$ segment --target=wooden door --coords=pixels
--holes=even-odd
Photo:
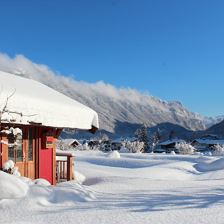
[[[21,137],[21,139],[17,139],[17,146],[15,147],[8,147],[8,159],[10,159],[14,161],[15,162],[15,166],[17,166],[21,175],[32,179],[35,179],[35,136],[35,128],[33,127],[25,127],[27,128],[23,128],[23,134]]]
[[[46,136],[52,136],[53,138],[53,129],[51,128],[44,128],[40,130],[41,141],[39,152],[39,178],[41,178],[45,179],[51,183],[51,184],[55,184],[56,176],[56,163],[55,165],[56,156],[55,152],[56,152],[55,148],[55,144],[54,143],[52,148],[47,148],[46,145],[47,147],[46,140],[47,142]]]
[[[27,129],[27,137],[25,151],[25,176],[31,178],[31,179],[35,179],[35,145],[36,147],[35,141],[36,137],[35,128],[31,127]]]

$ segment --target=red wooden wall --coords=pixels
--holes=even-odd
[[[47,180],[52,184],[53,184],[53,153],[53,149],[42,149],[42,147],[39,151],[39,178],[43,178]]]
[[[33,143],[35,148],[34,154],[35,154],[34,175],[35,176],[31,178],[43,178],[47,180],[52,184],[56,184],[56,149],[55,140],[58,136],[60,133],[61,129],[50,128],[39,126],[35,126],[36,128],[36,134],[34,137]],[[0,144],[0,153],[3,152],[3,156],[0,156],[0,167],[1,169],[3,163],[8,160],[8,147],[9,146]],[[43,142],[45,138],[45,133],[50,131],[53,137],[53,141],[52,148],[47,149],[43,147]],[[4,141],[6,137],[2,137]],[[22,124],[21,127],[23,127]],[[1,136],[0,139],[1,141]]]
[[[0,142],[0,168],[2,168],[2,144]],[[1,141],[1,136],[0,139]]]

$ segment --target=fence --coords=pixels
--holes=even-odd
[[[57,152],[56,155],[56,179],[58,183],[61,182],[65,181],[69,181],[73,179],[72,167],[73,155],[71,153]]]

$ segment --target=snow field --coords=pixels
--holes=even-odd
[[[31,181],[21,177],[15,177],[0,173],[0,193],[4,188],[6,182],[15,186],[19,186],[23,191],[12,197],[16,199],[4,199],[0,200],[0,223],[58,223],[62,224],[66,223],[95,223],[120,224],[134,223],[177,224],[187,223],[196,224],[201,223],[205,224],[209,223],[223,224],[224,214],[223,215],[224,207],[224,170],[223,159],[220,157],[193,155],[172,155],[120,153],[120,159],[116,156],[111,158],[110,153],[88,151],[76,152],[74,166],[76,181],[61,183],[55,187],[49,186],[42,180]]]

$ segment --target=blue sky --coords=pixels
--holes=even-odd
[[[148,92],[165,100],[180,100],[189,110],[212,116],[224,114],[224,106],[223,102],[224,94],[223,88],[224,80],[224,1],[212,0],[100,0],[19,0],[0,0],[0,51],[13,57],[17,54],[21,54],[35,62],[48,65],[50,68],[63,74],[73,75],[78,80],[84,80],[90,82],[101,80],[119,87],[129,87]]]

